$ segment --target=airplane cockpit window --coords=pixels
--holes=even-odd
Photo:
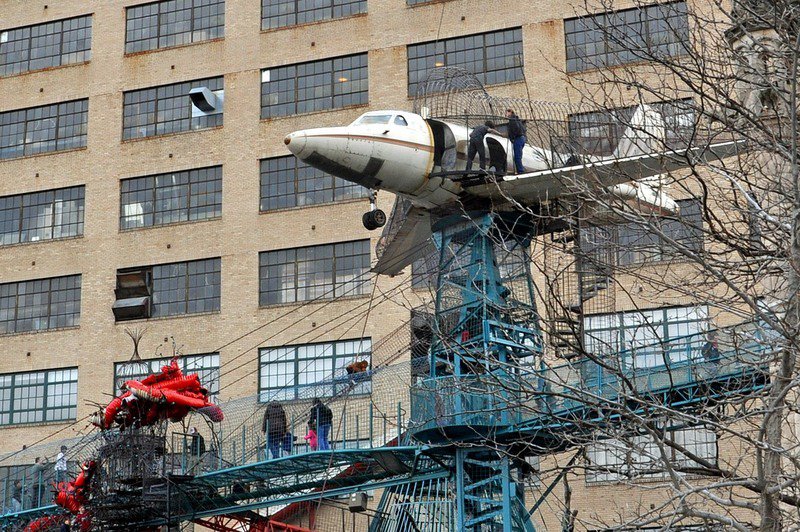
[[[400,115],[397,115],[394,120],[394,124],[404,126],[408,126],[408,123],[404,117]]]
[[[353,124],[354,125],[386,124],[388,124],[392,118],[392,114],[365,114],[358,118]]]

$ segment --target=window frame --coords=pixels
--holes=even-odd
[[[149,318],[162,318],[221,312],[221,257],[208,258],[153,265],[149,267],[152,273],[152,310]],[[194,299],[190,297],[193,289],[192,282],[193,277],[205,277],[212,274],[212,279],[216,278],[217,283],[205,285],[206,288],[216,286],[216,294],[208,297]],[[159,302],[157,298],[159,293],[182,292],[184,294],[182,299],[169,299]],[[211,301],[211,306],[215,308],[190,311],[192,302]],[[191,273],[190,269],[192,265],[198,265],[205,263],[215,269]],[[177,283],[183,286],[176,286],[171,289],[161,290],[157,289],[159,282],[168,285]],[[158,276],[158,271],[172,269],[175,275]],[[183,304],[185,311],[170,311],[171,306],[176,308]],[[159,313],[159,308],[164,308],[163,313]]]
[[[93,14],[82,15],[35,24],[5,29],[0,29],[0,58],[13,54],[24,54],[26,59],[17,61],[0,61],[0,78],[13,76],[43,70],[87,63],[91,60],[93,21]],[[57,45],[51,41],[49,45],[34,47],[34,39],[45,39],[58,34],[58,41]],[[18,50],[3,51],[3,45],[10,43],[28,43],[25,47]],[[65,34],[74,33],[82,30],[89,32],[85,37],[65,41]],[[31,57],[34,51],[43,48],[52,50],[55,46],[59,47],[56,53]],[[57,64],[47,64],[31,67],[31,62],[58,58]],[[58,31],[36,35],[38,30],[45,31],[58,24]],[[8,37],[10,32],[23,32],[21,38],[12,40]],[[88,20],[88,24],[76,28],[70,27],[65,30],[63,26],[77,24]],[[9,66],[23,64],[27,65],[18,69],[9,68]],[[88,47],[71,49],[71,46],[81,46],[82,44]],[[69,56],[82,55],[73,60],[69,60]]]
[[[85,184],[77,186],[46,190],[0,197],[0,247],[73,238],[83,237],[85,206]],[[37,212],[37,216],[26,216],[26,208],[40,207],[49,206],[49,215],[50,222],[46,225],[26,227],[26,220],[40,220],[42,216],[42,211]],[[58,213],[58,207],[59,203],[63,205],[76,202],[77,210]],[[57,218],[75,214],[76,220],[72,221],[57,223]],[[49,195],[52,197],[50,201],[31,204],[36,198]],[[10,223],[16,223],[16,228],[7,232],[4,228]],[[33,235],[29,233],[42,231],[49,232],[50,237],[37,234]],[[76,227],[73,234],[64,234],[65,228]],[[71,197],[80,190],[79,196]],[[4,213],[8,213],[10,217],[6,219]],[[61,232],[61,236],[55,236],[57,232]],[[28,234],[28,240],[23,238]]]
[[[259,163],[260,177],[260,190],[259,213],[266,213],[283,210],[336,203],[338,202],[364,199],[369,196],[369,190],[365,187],[328,174],[311,166],[292,155],[260,159]],[[278,194],[266,194],[269,190],[286,191]],[[287,174],[291,179],[276,181]],[[271,175],[275,178],[274,182],[267,182]],[[320,200],[316,198],[321,194],[325,197]]]
[[[131,5],[125,8],[125,55],[130,55],[155,51],[223,39],[225,35],[225,0],[190,0],[191,7],[169,11],[162,11],[161,7],[175,2],[171,0],[161,0],[157,1]],[[163,20],[173,18],[172,24],[189,23],[189,29],[180,32],[168,33],[162,33],[162,27],[170,22]],[[221,17],[221,23],[213,26],[196,28],[199,20],[212,17]],[[130,27],[132,21],[155,17],[155,24],[134,28]],[[155,34],[139,39],[129,40],[130,35],[136,31],[144,33],[149,28],[154,29]],[[171,44],[161,44],[162,39],[172,38],[177,40],[188,35],[188,42],[178,42]],[[156,8],[155,12],[132,18],[131,14],[140,11],[144,12],[147,8]],[[195,32],[206,31],[217,34],[204,38],[195,38]],[[221,10],[216,13],[197,13],[215,6],[221,6]],[[191,14],[188,19],[178,20],[179,14],[188,10]],[[137,43],[147,43],[154,40],[156,45],[130,46]]]
[[[222,199],[223,165],[217,165],[128,178],[120,180],[120,198],[119,227],[120,231],[129,231],[175,224],[217,219],[222,217]],[[159,185],[159,178],[179,179],[185,175],[185,182]],[[178,208],[168,209],[158,209],[167,202],[186,203]],[[159,196],[159,190],[168,191],[176,188],[180,195]],[[139,205],[142,211],[126,215],[126,207],[133,207]],[[209,197],[219,198],[212,203],[198,202],[198,198]],[[142,222],[126,225],[125,221],[135,220],[138,216]],[[206,215],[196,209],[211,209],[212,214]],[[125,203],[126,195],[134,199],[142,199],[142,201],[132,201]],[[181,192],[183,188],[187,189],[185,195]],[[177,215],[178,219],[170,219]],[[146,210],[149,203],[150,211]],[[196,210],[194,217],[191,213]],[[161,221],[157,223],[159,216]]]
[[[189,90],[200,87],[206,87],[213,92],[224,92],[224,75],[211,77],[131,90],[123,92],[122,135],[123,142],[198,131],[224,126],[224,112],[193,116],[192,105],[189,96]],[[175,94],[185,84],[185,92]],[[179,102],[178,107],[169,104]]]
[[[431,70],[440,67],[460,67],[472,73],[485,85],[496,85],[516,82],[524,80],[524,64],[522,27],[518,26],[480,33],[458,36],[446,39],[409,44],[406,48],[407,56],[407,81],[408,97],[415,97],[418,85],[424,81]],[[481,45],[450,50],[447,46],[456,46],[461,42],[469,43],[481,38]],[[512,44],[514,54],[495,54],[493,50],[503,48]],[[482,68],[479,72],[469,68],[468,64],[473,64],[482,63]],[[502,68],[489,68],[489,64],[497,62],[501,58]],[[504,64],[510,56],[512,65],[508,66]],[[480,58],[476,57],[476,50],[481,50]],[[504,79],[488,79],[500,76]],[[497,43],[498,38],[505,42]]]
[[[648,225],[635,222],[606,226],[593,226],[585,228],[581,233],[581,245],[585,253],[599,262],[610,266],[635,267],[671,260],[683,260],[684,256],[675,249],[670,243]],[[702,253],[705,244],[703,210],[701,202],[698,198],[687,198],[675,201],[679,207],[679,215],[674,217],[665,217],[658,220],[660,231],[695,253]]]
[[[633,105],[598,111],[593,111],[571,114],[567,117],[570,146],[579,148],[582,155],[610,156],[618,146],[628,127],[632,116],[640,105]],[[688,137],[691,137],[696,117],[692,97],[683,99],[646,103],[660,113],[665,120],[665,138],[663,144],[666,149],[676,149],[688,147]],[[596,130],[602,132],[598,135],[585,135],[586,130]],[[687,126],[681,123],[688,118],[693,125]],[[593,147],[587,149],[587,140]]]
[[[625,9],[595,13],[564,19],[564,37],[567,75],[604,68],[611,68],[648,61],[646,57],[640,57],[635,52],[635,47],[627,46],[632,37],[625,35],[619,37],[620,28],[626,29],[632,25],[638,26],[633,33],[633,39],[641,38],[643,42],[634,44],[641,47],[646,47],[648,54],[652,55],[662,48],[683,47],[689,39],[688,7],[684,0],[678,0]],[[657,21],[663,21],[667,27],[666,35],[669,40],[654,43],[653,35],[666,32],[651,31],[651,26]],[[581,48],[591,47],[596,49],[603,48],[599,53],[581,55]],[[589,32],[598,32],[601,39],[589,40]],[[687,52],[667,53],[664,57],[680,57]],[[669,10],[663,18],[654,17],[653,12],[663,16],[663,9]],[[676,19],[682,22],[681,27],[676,27],[671,23]],[[675,6],[683,6],[682,9],[673,10]]]
[[[371,262],[370,239],[348,241],[259,252],[259,308],[265,308],[282,305],[334,299],[342,297],[360,297],[368,294],[372,280],[367,276],[366,281],[362,278],[368,273]],[[338,261],[353,262],[351,270],[363,269],[362,273],[354,274],[341,272],[337,267]],[[366,249],[366,253],[343,255],[336,255],[337,249],[342,249],[345,253],[348,246],[360,246]],[[270,267],[284,272],[272,283],[268,274]],[[329,259],[331,265],[322,264],[324,271],[315,271],[311,265]],[[307,253],[308,259],[301,262],[298,257],[300,252]],[[278,258],[287,257],[284,262],[269,262],[272,257]],[[322,277],[322,282],[300,284],[305,279],[315,281]],[[280,295],[280,301],[270,301],[270,294]],[[366,258],[368,263],[362,268],[357,265]],[[288,301],[283,296],[288,293],[294,294]],[[308,297],[308,292],[318,293],[323,290],[321,294]],[[267,289],[271,283],[277,289]],[[337,280],[340,275],[345,279],[340,282]],[[325,278],[326,274],[331,278],[329,283]],[[293,259],[288,260],[288,254],[292,254]],[[358,282],[355,288],[348,286]]]
[[[78,327],[80,323],[82,278],[81,274],[26,280],[0,284],[0,318],[7,317],[11,319],[0,319],[0,336],[47,331]],[[20,324],[28,322],[32,323],[46,323],[46,327],[33,327],[20,330]],[[54,313],[54,308],[62,307],[73,312]],[[70,300],[63,299],[63,297],[77,292],[77,298]],[[53,282],[66,283],[68,286],[53,288]],[[47,290],[37,290],[37,285],[42,286],[47,281]],[[10,302],[13,298],[13,306],[3,304],[4,299]],[[25,299],[35,303],[25,305]],[[70,323],[59,324],[62,319]],[[39,308],[39,314],[32,314]],[[47,302],[43,301],[45,294]],[[46,312],[41,311],[46,306]],[[19,288],[23,288],[22,294]],[[23,305],[19,304],[23,299]]]
[[[0,405],[7,402],[8,409],[0,407],[0,427],[6,426],[71,421],[77,420],[78,388],[78,367],[67,367],[42,370],[0,374]],[[42,407],[20,408],[14,405],[19,400],[28,402],[32,399],[36,401],[41,399]],[[18,397],[18,393],[23,389],[32,389],[42,387],[42,395]],[[75,401],[55,406],[47,405],[52,398],[67,397]],[[29,378],[43,374],[43,380],[17,384],[17,379]],[[69,386],[68,393],[56,393],[51,389],[65,386]],[[51,417],[50,413],[66,410],[66,417]],[[57,374],[67,372],[75,378],[58,378]],[[15,415],[27,414],[25,421],[15,420]],[[28,420],[30,414],[36,415],[41,414],[41,419]],[[11,380],[7,385],[4,381],[7,377]],[[4,397],[8,390],[8,399]]]
[[[218,351],[183,355],[178,355],[179,365],[184,374],[198,373],[201,383],[209,391],[209,397],[219,396],[221,371],[220,355]],[[162,366],[169,364],[173,357],[160,357],[151,359],[142,359],[141,363],[148,364],[150,368],[148,373],[124,376],[119,376],[119,369],[131,362],[114,362],[114,373],[112,385],[112,396],[120,394],[120,385],[126,380],[143,378],[151,374],[160,372]],[[203,366],[198,368],[190,368],[190,363],[203,360],[208,357],[216,361],[216,365]],[[210,374],[214,376],[210,379],[205,381],[205,377]]]
[[[0,112],[0,160],[7,160],[38,155],[87,148],[89,98],[84,98],[45,105]],[[14,139],[20,139],[15,145],[9,142]],[[76,105],[81,105],[82,109],[74,111]],[[78,135],[71,134],[77,127]],[[75,117],[79,117],[76,122]]]
[[[279,11],[276,15],[267,15],[267,10],[275,0],[261,0],[261,31],[270,31],[323,21],[343,19],[367,13],[367,0],[322,0],[327,4],[319,8],[315,5],[310,9],[301,10],[303,0],[277,0],[277,7]],[[297,22],[301,14],[308,14],[311,18]],[[283,11],[279,8],[292,5],[294,9],[288,8]],[[279,21],[274,25],[269,23],[275,19]],[[337,15],[337,7],[342,12]],[[329,11],[327,15],[322,12]],[[351,6],[351,9],[346,9]]]
[[[711,327],[709,308],[707,304],[683,305],[599,314],[591,314],[584,317],[583,332],[586,351],[599,355],[632,351],[635,356],[618,360],[623,368],[642,369],[663,367],[664,356],[668,356],[671,364],[678,364],[689,360],[685,344],[680,345],[674,356],[672,351],[667,350],[669,342],[677,338],[694,335],[697,348],[692,353],[692,358],[702,358],[700,347],[706,342],[701,335]],[[673,319],[671,317],[684,315],[683,319]]]
[[[346,55],[326,58],[318,60],[266,68],[261,70],[261,112],[260,116],[262,120],[368,105],[369,101],[369,64],[368,51]],[[320,88],[323,92],[322,96],[315,95]],[[312,96],[300,99],[303,94]],[[351,91],[341,87],[352,87]],[[356,59],[360,64],[354,66]],[[316,82],[320,84],[308,85]]]
[[[586,484],[613,483],[628,479],[660,479],[665,477],[668,473],[660,471],[649,473],[640,473],[636,471],[647,470],[641,465],[662,463],[656,444],[649,434],[639,434],[631,437],[630,441],[622,441],[614,439],[592,443],[587,448],[587,461],[590,465],[586,472],[585,480]],[[671,440],[699,457],[717,464],[719,459],[719,439],[714,431],[702,425],[683,427],[668,427],[666,431],[672,435]],[[666,450],[670,453],[670,463],[675,467],[690,467],[694,462],[674,448],[665,445]],[[685,438],[691,434],[702,434],[704,439],[689,444],[679,442],[679,438]],[[651,454],[657,457],[645,463],[637,458],[641,457],[648,458],[647,449],[657,450]],[[594,459],[601,455],[605,458],[601,464]],[[617,469],[622,471],[603,471],[602,468]],[[645,447],[645,452],[640,452],[636,449]],[[712,448],[713,452],[697,452],[708,451]],[[607,460],[611,457],[612,461]]]
[[[360,381],[352,388],[345,369],[348,363],[358,360],[368,360],[370,369],[372,365],[373,342],[371,337],[341,340],[259,348],[258,371],[258,403],[266,403],[272,401],[291,401],[307,399],[311,397],[334,397],[346,389],[349,395],[368,395],[372,393],[372,374]],[[276,373],[269,375],[265,374],[265,369],[272,364],[278,366],[292,365],[291,373]],[[308,372],[309,367],[313,368],[311,374],[320,373],[325,375],[320,379],[302,383],[304,372]],[[286,383],[273,386],[265,386],[265,379],[274,378],[287,377]],[[349,345],[362,346],[362,350],[352,349],[340,354],[336,352],[337,346]],[[311,365],[320,362],[330,362],[330,368],[323,367],[321,371],[316,369],[316,365]],[[280,355],[276,360],[264,360],[271,351]],[[300,354],[301,350],[307,350],[308,354],[301,358]],[[310,395],[305,393],[306,389],[310,391]],[[305,363],[304,367],[300,367],[301,363]]]

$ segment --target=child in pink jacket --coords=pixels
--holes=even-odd
[[[303,438],[308,442],[310,447],[312,451],[316,451],[318,448],[318,437],[316,432],[310,424],[309,425],[308,433]]]

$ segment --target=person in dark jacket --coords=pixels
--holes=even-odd
[[[331,409],[324,405],[319,398],[315,398],[312,405],[309,423],[311,427],[315,427],[318,440],[318,450],[330,450],[329,437],[332,426],[333,415]]]
[[[273,458],[279,458],[281,455],[281,449],[286,439],[287,429],[287,419],[286,414],[281,404],[273,401],[267,404],[262,425],[262,430],[265,434],[268,448]]]
[[[192,474],[199,474],[198,467],[202,462],[203,456],[206,451],[206,447],[204,437],[198,432],[196,427],[192,426],[189,430],[190,440],[189,444],[190,448],[190,456],[188,462],[188,471]]]
[[[485,123],[474,128],[470,134],[470,138],[467,157],[466,171],[471,171],[473,162],[476,152],[479,156],[479,162],[481,171],[486,169],[486,155],[484,147],[484,142],[485,136],[489,133],[497,135],[501,135],[501,133],[494,129],[494,123],[488,120]]]
[[[506,116],[509,120],[508,129],[508,137],[513,143],[514,162],[517,175],[525,173],[525,169],[522,163],[522,159],[523,149],[526,143],[526,131],[523,123],[511,108],[506,110]]]

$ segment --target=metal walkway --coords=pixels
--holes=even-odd
[[[748,395],[767,384],[765,343],[756,338],[744,343],[726,335],[717,359],[708,360],[702,356],[705,336],[694,335],[602,358],[523,372],[516,378],[498,382],[476,376],[428,379],[413,388],[411,417],[360,447],[308,452],[221,468],[195,476],[174,474],[162,486],[152,486],[149,495],[166,497],[173,501],[167,515],[160,515],[140,525],[151,526],[251,511],[356,492],[453,477],[452,463],[447,460],[457,443],[483,438],[488,434],[499,441],[525,441],[544,454],[565,450],[579,432],[587,432],[592,425],[618,423],[624,412],[636,412],[656,404],[679,411],[704,408],[733,395]],[[60,513],[61,509],[53,505],[0,515],[0,527],[8,530],[44,515]],[[652,367],[636,368],[637,361],[652,360],[655,354],[665,363]],[[513,424],[501,425],[497,413],[500,408],[510,411]],[[517,402],[511,403],[496,391],[500,388],[514,391]],[[455,411],[454,406],[461,401],[461,410]]]

